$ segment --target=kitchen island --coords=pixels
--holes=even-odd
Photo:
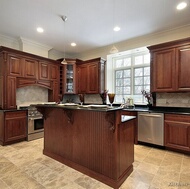
[[[43,153],[48,156],[58,161],[100,181],[114,188],[118,188],[125,180],[133,170],[134,154],[134,116],[126,116],[122,115],[122,108],[104,108],[96,106],[92,107],[78,106],[50,105],[35,105],[39,111],[44,115],[44,148]]]

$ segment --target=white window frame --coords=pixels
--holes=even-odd
[[[110,87],[106,88],[109,90],[108,92],[112,92],[116,93],[115,88],[116,90],[116,74],[115,76],[116,70],[120,70],[131,69],[131,95],[125,95],[124,97],[125,99],[129,97],[133,98],[135,88],[134,90],[134,70],[135,68],[139,68],[150,67],[150,62],[145,64],[146,63],[139,65],[134,65],[134,59],[137,56],[148,54],[149,54],[149,52],[147,48],[143,48],[143,50],[136,49],[128,51],[127,51],[126,55],[125,53],[120,55],[116,54],[115,56],[111,55],[113,56],[108,60],[111,60],[111,66],[109,65],[107,65],[107,86],[111,86]],[[133,65],[131,66],[125,67],[115,68],[115,64],[116,60],[127,58],[127,57],[131,57],[132,59],[132,61],[131,61]],[[136,103],[142,104],[146,103],[146,100],[145,100],[142,95],[142,101],[137,102],[133,101]],[[117,102],[115,99],[114,103],[118,103],[122,103],[122,101],[119,101]],[[108,88],[111,88],[111,91],[110,90],[110,89]],[[112,81],[112,85],[111,83]],[[141,95],[140,93],[139,95]],[[144,78],[144,75],[143,76]]]

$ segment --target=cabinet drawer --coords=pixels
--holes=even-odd
[[[5,119],[14,119],[18,117],[26,117],[27,115],[27,111],[14,111],[12,112],[6,112],[5,115]]]
[[[190,123],[190,115],[175,114],[165,114],[165,121],[170,121],[185,122]]]

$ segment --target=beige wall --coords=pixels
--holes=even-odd
[[[171,30],[163,31],[158,33],[150,34],[127,40],[116,44],[115,45],[118,49],[120,52],[132,49],[141,47],[148,46],[165,42],[171,41],[188,37],[190,37],[190,24],[179,28],[176,28]],[[109,52],[112,46],[112,45],[108,46],[107,46],[90,51],[80,54],[76,55],[77,57],[78,58],[84,60],[100,57],[107,59],[107,55],[109,55]]]

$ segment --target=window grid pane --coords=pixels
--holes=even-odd
[[[131,54],[131,57],[122,56],[116,59],[115,59],[114,63],[115,71],[115,94],[116,92],[115,101],[117,103],[121,103],[123,102],[123,98],[131,97],[133,98],[135,103],[146,103],[146,102],[141,92],[143,90],[150,91],[150,54],[147,52],[143,54],[136,54],[138,55]]]

